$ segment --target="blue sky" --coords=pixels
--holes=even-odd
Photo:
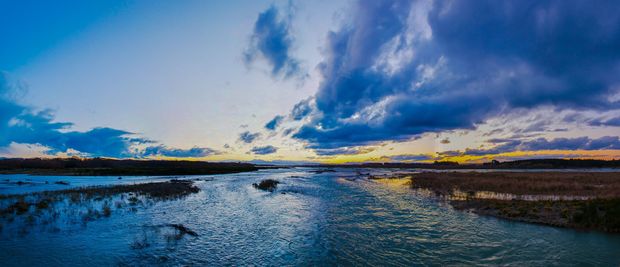
[[[419,161],[446,160],[475,161],[536,157],[614,158],[620,156],[620,50],[620,13],[618,3],[604,1],[594,5],[581,1],[303,1],[59,1],[43,3],[36,1],[0,2],[1,35],[0,52],[2,130],[0,154],[4,156],[91,156],[150,158],[183,158],[213,160],[288,160],[338,162],[359,161]]]

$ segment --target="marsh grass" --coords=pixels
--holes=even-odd
[[[616,172],[485,172],[424,172],[412,175],[412,186],[416,188],[424,188],[440,192],[442,194],[451,194],[455,190],[466,192],[484,191],[520,195],[545,195],[568,196],[580,196],[594,198],[620,198],[620,173]]]
[[[89,187],[68,189],[56,191],[49,191],[18,195],[5,195],[0,197],[0,222],[6,230],[10,226],[17,229],[19,233],[24,234],[28,232],[28,228],[38,224],[43,225],[50,225],[51,229],[59,229],[54,223],[62,225],[73,224],[84,224],[102,218],[111,216],[115,209],[120,210],[126,209],[130,212],[135,212],[140,208],[146,208],[153,205],[158,201],[163,201],[179,199],[199,191],[192,181],[177,180],[139,184]]]
[[[155,244],[159,244],[160,242],[164,242],[168,245],[173,247],[180,241],[186,237],[199,237],[198,233],[179,223],[166,223],[168,224],[150,225],[143,225],[141,233],[136,237],[130,247],[135,250],[140,250],[148,248]]]
[[[277,187],[277,186],[280,182],[276,180],[270,179],[266,179],[261,181],[257,184],[258,183],[253,183],[253,187],[254,187],[258,189],[273,192]]]
[[[459,210],[468,210],[478,214],[526,222],[582,229],[592,229],[610,232],[620,232],[620,173],[606,172],[494,172],[487,173],[469,172],[429,173],[413,174],[411,179],[413,188],[432,191],[438,196],[445,197],[453,207]],[[522,196],[534,196],[526,198]]]
[[[462,210],[469,210],[482,215],[489,215],[502,218],[520,221],[563,227],[600,230],[608,232],[620,232],[620,199],[605,199],[558,201],[533,201],[511,200],[471,199],[467,200],[450,201],[451,205],[457,209]]]

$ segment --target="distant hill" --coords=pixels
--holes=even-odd
[[[98,158],[87,159],[73,158],[66,158],[46,159],[34,158],[24,159],[9,158],[5,159],[0,159],[0,173],[21,173],[55,175],[191,175],[232,173],[258,170],[258,167],[249,163],[222,163],[195,161],[142,160],[121,160]]]

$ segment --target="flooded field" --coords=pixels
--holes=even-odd
[[[591,231],[582,231],[509,221],[456,210],[447,203],[411,189],[402,180],[380,181],[368,178],[394,175],[391,170],[343,169],[328,171],[308,168],[263,170],[255,172],[207,176],[125,177],[85,177],[4,175],[0,177],[0,207],[6,210],[21,197],[26,205],[0,217],[0,266],[53,265],[75,266],[88,264],[101,266],[136,265],[393,265],[408,266],[418,264],[434,265],[491,264],[526,266],[573,265],[619,266],[620,262],[620,235]],[[175,197],[157,198],[147,190],[126,187],[103,194],[70,194],[75,187],[89,186],[130,185],[137,183],[172,183],[183,183]],[[52,193],[36,193],[50,190],[64,190],[67,194]],[[268,179],[276,181],[264,185],[260,182]]]

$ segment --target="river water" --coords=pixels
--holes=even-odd
[[[111,215],[87,223],[53,228],[32,226],[27,233],[15,234],[7,227],[0,231],[0,266],[75,266],[82,265],[109,266],[162,265],[166,266],[193,265],[204,266],[241,265],[278,266],[284,265],[319,266],[379,265],[383,266],[442,265],[590,266],[618,266],[620,262],[620,235],[581,231],[508,221],[454,210],[446,203],[416,192],[403,185],[381,183],[361,177],[358,172],[380,174],[390,170],[360,170],[344,169],[333,172],[317,173],[314,168],[264,170],[248,173],[207,176],[177,177],[177,179],[201,179],[195,183],[202,191],[179,200],[163,201],[129,212],[115,209]],[[95,185],[169,180],[169,177],[60,177],[3,175],[0,195],[59,189],[74,186]],[[179,238],[171,238],[169,231],[158,226],[168,224],[181,224],[195,232],[197,236],[185,235]],[[268,178],[282,181],[275,192],[256,190],[251,184]],[[53,181],[69,181],[70,185],[55,185]],[[22,185],[13,184],[18,180],[30,182]]]

